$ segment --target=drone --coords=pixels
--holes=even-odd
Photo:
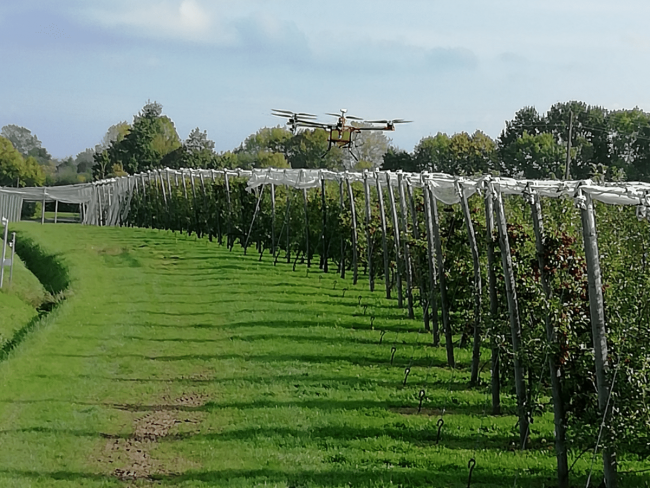
[[[328,131],[328,149],[323,155],[330,151],[334,145],[343,149],[347,149],[354,159],[358,160],[357,156],[351,151],[354,146],[356,135],[364,131],[395,131],[395,124],[408,123],[412,122],[404,119],[382,120],[365,120],[359,117],[347,115],[347,109],[340,109],[340,114],[332,113],[325,114],[338,118],[335,123],[325,123],[316,121],[317,116],[309,113],[300,113],[277,109],[272,109],[272,114],[287,119],[287,125],[292,133],[295,135],[300,128],[311,129],[319,128]],[[347,124],[348,119],[354,122]],[[362,121],[365,125],[361,125]]]

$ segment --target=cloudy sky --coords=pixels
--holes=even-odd
[[[3,0],[0,4],[0,126],[13,123],[31,129],[55,158],[73,155],[99,142],[109,126],[120,121],[130,121],[148,100],[160,102],[184,139],[195,126],[207,131],[219,151],[231,149],[260,127],[282,123],[270,115],[272,107],[321,114],[346,107],[351,114],[368,118],[404,118],[414,120],[391,134],[394,144],[409,151],[423,137],[437,133],[482,130],[494,138],[518,109],[531,104],[543,112],[558,101],[579,100],[611,109],[640,107],[650,112],[650,31],[647,27],[650,3],[630,0],[536,0],[400,0],[56,0]]]

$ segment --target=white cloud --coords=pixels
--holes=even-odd
[[[215,7],[207,8],[196,0],[171,1],[167,0],[145,0],[137,3],[129,2],[114,2],[110,4],[91,4],[82,8],[83,16],[91,22],[100,24],[110,29],[123,29],[134,35],[159,39],[173,39],[197,42],[215,42],[221,44],[228,44],[234,41],[234,31],[215,15],[216,11]]]

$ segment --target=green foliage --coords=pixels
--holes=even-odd
[[[45,176],[41,167],[33,157],[29,157],[25,160],[21,154],[15,149],[10,141],[4,137],[0,137],[0,186],[18,186],[22,187],[29,186],[42,186],[45,181]]]
[[[109,176],[108,168],[119,165],[127,172],[131,174],[159,167],[163,158],[181,147],[181,143],[173,123],[168,117],[162,115],[162,106],[156,102],[148,102],[143,108],[139,114],[134,117],[134,121],[128,132],[120,139],[124,126],[120,125],[116,129],[117,134],[115,139],[111,141],[108,147],[94,156],[93,177],[100,179]]]

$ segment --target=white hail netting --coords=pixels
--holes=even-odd
[[[192,181],[196,179],[212,180],[226,177],[248,178],[248,189],[253,189],[266,184],[291,187],[300,189],[319,188],[322,180],[331,181],[362,181],[368,178],[374,185],[379,178],[379,184],[397,186],[400,174],[406,183],[416,187],[428,186],[437,199],[446,204],[454,204],[460,201],[459,189],[469,196],[490,186],[503,194],[524,195],[532,190],[542,196],[551,198],[566,197],[575,198],[578,204],[584,198],[583,193],[590,195],[592,199],[611,204],[638,206],[637,213],[640,218],[650,218],[650,183],[628,182],[596,184],[590,180],[570,181],[548,180],[530,180],[488,176],[474,177],[457,177],[440,173],[415,173],[382,171],[348,172],[338,172],[326,170],[290,169],[269,169],[248,170],[208,170],[190,169],[174,170],[168,169],[154,170],[129,176],[107,179],[91,183],[56,187],[20,188],[0,187],[0,216],[5,216],[11,221],[19,220],[23,201],[54,201],[83,205],[83,223],[94,225],[119,225],[128,215],[131,196],[134,191],[146,191],[146,183],[160,182],[162,189],[176,186],[183,177]]]

